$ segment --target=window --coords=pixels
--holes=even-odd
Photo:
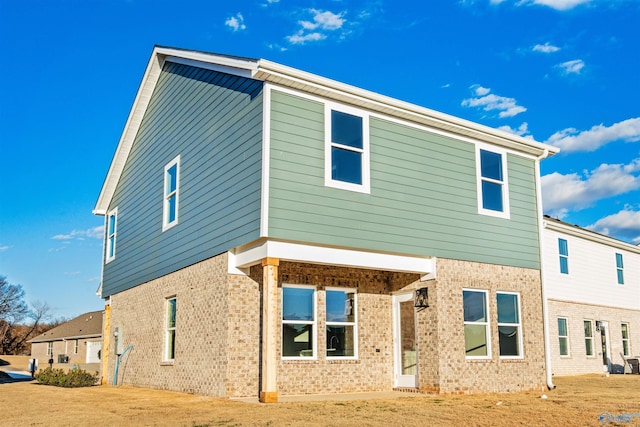
[[[178,156],[165,166],[164,173],[164,191],[163,214],[163,231],[164,231],[172,227],[178,223],[179,188],[180,174],[180,156]]]
[[[47,345],[47,355],[51,357],[53,356],[53,342],[48,342]]]
[[[594,356],[593,343],[593,322],[590,320],[584,320],[584,332],[585,340],[586,356]]]
[[[165,348],[164,361],[173,361],[175,357],[176,323],[176,298],[173,297],[166,300],[166,308],[165,331]]]
[[[515,293],[498,293],[497,294],[497,307],[498,323],[499,341],[500,357],[523,357],[522,346],[522,331],[521,327],[519,294]]]
[[[363,112],[350,108],[342,107],[338,110],[328,105],[325,108],[325,133],[326,137],[325,160],[325,185],[332,187],[367,193],[370,191],[369,174],[369,116]]]
[[[78,354],[79,340],[77,339],[75,339],[74,344],[74,354]]]
[[[107,263],[114,259],[116,254],[116,243],[117,221],[117,208],[116,208],[107,214],[107,238],[106,259],[106,263]]]
[[[356,295],[354,290],[326,289],[326,354],[327,358],[340,357],[354,358],[358,355],[356,349],[357,341],[356,316]]]
[[[563,239],[558,239],[559,250],[560,270],[561,274],[569,274],[568,261],[568,244],[567,240]]]
[[[509,218],[508,188],[507,183],[506,164],[505,166],[506,153],[501,153],[478,148],[476,163],[478,174],[479,213],[504,218]]]
[[[625,357],[630,356],[629,335],[629,327],[628,323],[622,323],[621,326],[622,334],[622,338],[623,354]]]
[[[617,274],[617,278],[618,284],[624,284],[624,271],[623,258],[622,254],[616,253],[616,260]]]
[[[316,358],[315,345],[316,325],[315,321],[316,317],[316,292],[314,287],[286,285],[282,289],[283,294],[282,301],[282,358]]]
[[[557,319],[558,323],[558,332],[559,342],[560,356],[569,356],[569,342],[567,326],[567,319],[560,317]]]
[[[490,358],[489,331],[489,326],[487,308],[487,291],[463,290],[464,331],[465,337],[465,353],[467,358]]]

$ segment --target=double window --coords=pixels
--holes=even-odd
[[[487,300],[487,292],[482,290],[463,290],[464,331],[465,339],[465,353],[467,358],[490,358],[490,345],[489,322]]]
[[[370,193],[369,142],[369,116],[364,112],[350,108],[333,106],[326,103],[325,110],[325,185],[332,187],[367,193]]]
[[[173,361],[175,358],[176,327],[176,297],[167,298],[165,310],[166,314],[165,321],[165,332],[164,355],[164,361]]]
[[[163,212],[163,231],[175,226],[178,222],[179,193],[180,171],[180,156],[176,157],[164,167],[164,189]]]
[[[617,279],[617,283],[622,285],[623,283],[624,285],[624,272],[623,255],[619,253],[616,253],[616,261]]]
[[[498,324],[500,356],[504,358],[517,358],[522,357],[522,331],[520,315],[520,296],[516,293],[499,292],[497,295],[497,302]]]
[[[106,251],[106,258],[105,262],[107,263],[115,259],[116,251],[116,245],[117,223],[117,208],[116,208],[109,212],[107,216],[107,220]]]
[[[557,321],[558,323],[558,330],[559,344],[560,356],[569,356],[569,341],[567,323],[567,318],[562,317],[558,317]]]
[[[568,257],[568,244],[567,240],[559,238],[558,240],[559,252],[560,272],[563,274],[569,274]]]
[[[586,356],[594,356],[593,337],[593,320],[584,320],[584,328],[585,346]]]
[[[621,325],[622,339],[623,355],[626,357],[630,356],[630,350],[629,329],[629,324],[627,323],[622,323]]]
[[[509,207],[508,189],[506,167],[506,153],[485,149],[478,147],[476,155],[476,166],[478,174],[477,180],[478,190],[478,203],[479,213],[504,218],[510,218]]]

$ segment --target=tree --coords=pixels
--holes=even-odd
[[[32,304],[33,309],[29,309],[28,305],[24,301],[25,293],[21,285],[14,285],[9,283],[5,276],[0,276],[0,354],[18,354],[27,352],[27,341],[31,338],[59,324],[55,322],[51,325],[43,322],[48,319],[50,308],[46,303],[36,302]],[[24,323],[28,317],[33,321],[28,325]]]

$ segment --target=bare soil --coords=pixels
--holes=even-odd
[[[535,392],[457,396],[420,395],[420,397],[345,401],[337,400],[268,404],[247,403],[175,392],[120,386],[102,386],[74,389],[67,389],[41,385],[31,381],[0,383],[0,426],[103,426],[107,425],[136,426],[385,426],[540,426],[557,426],[640,425],[640,375],[588,375],[584,376],[554,378],[557,388],[543,393]],[[16,365],[0,365],[0,370],[11,371],[25,368],[16,360]],[[0,356],[6,362],[8,357]]]

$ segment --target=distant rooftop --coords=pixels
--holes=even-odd
[[[28,341],[33,343],[85,338],[94,337],[100,337],[102,334],[102,329],[103,311],[96,311],[83,314],[48,331]]]

